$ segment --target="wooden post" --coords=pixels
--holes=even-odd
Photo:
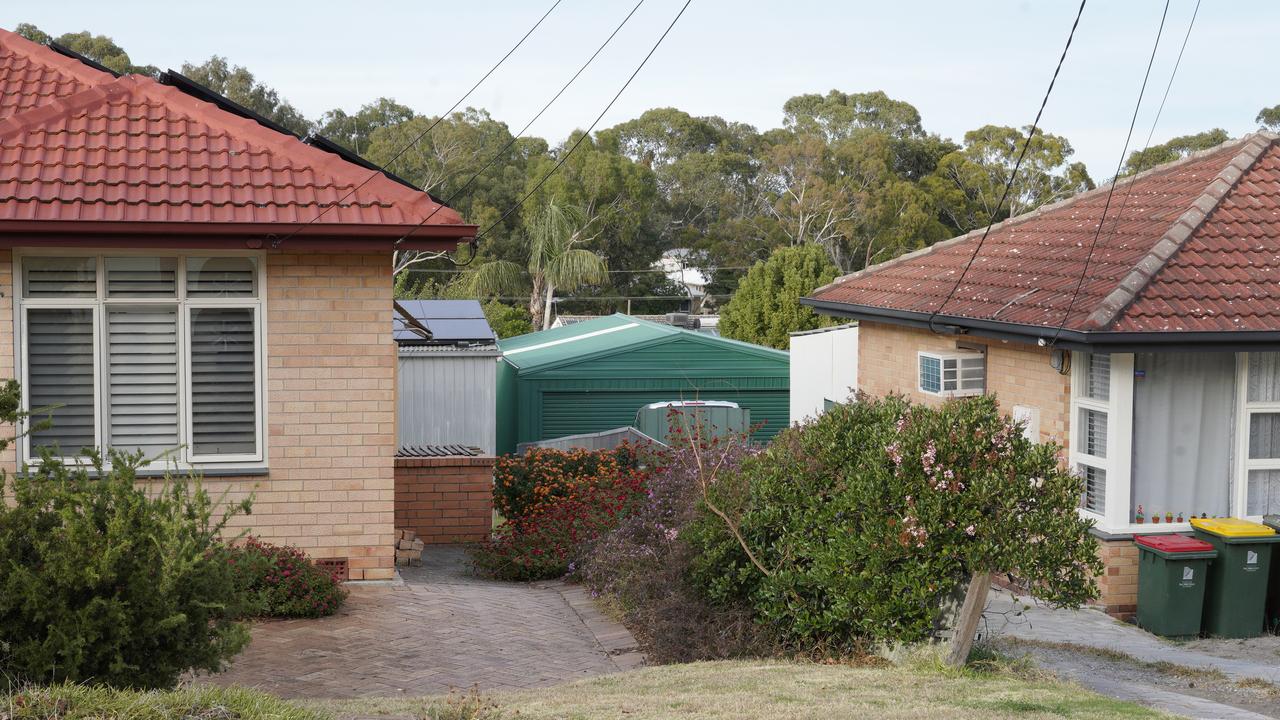
[[[992,573],[988,571],[974,573],[969,583],[952,640],[952,645],[946,663],[953,667],[961,667],[966,663],[974,642],[986,603],[992,579]]]

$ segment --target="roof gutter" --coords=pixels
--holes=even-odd
[[[1056,328],[977,319],[958,316],[937,315],[930,329],[930,313],[834,302],[805,297],[799,301],[823,314],[932,330],[945,335],[967,335],[1094,352],[1240,351],[1266,349],[1280,349],[1280,331],[1233,331],[1215,332],[1193,331],[1143,332],[1080,331],[1064,329],[1054,342]]]
[[[0,248],[26,247],[31,245],[65,247],[197,248],[270,248],[274,242],[286,236],[299,223],[245,223],[104,221],[40,220],[0,221]],[[458,224],[442,225],[386,224],[376,225],[324,223],[309,226],[306,232],[297,234],[288,241],[288,249],[333,250],[386,250],[401,249],[435,251],[454,249],[458,243],[475,237],[477,226]],[[398,246],[393,243],[411,230],[415,234]]]

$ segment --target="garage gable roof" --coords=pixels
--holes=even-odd
[[[662,343],[683,340],[722,348],[728,351],[752,354],[783,362],[789,362],[789,355],[784,351],[691,331],[618,313],[591,319],[561,327],[500,340],[499,345],[505,361],[517,369],[521,376],[628,352]]]

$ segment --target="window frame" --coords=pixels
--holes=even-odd
[[[1073,353],[1071,367],[1071,395],[1069,411],[1068,460],[1071,471],[1078,473],[1082,465],[1105,471],[1106,483],[1103,493],[1103,508],[1101,512],[1079,507],[1081,516],[1094,520],[1101,530],[1115,532],[1128,532],[1134,525],[1128,512],[1131,498],[1132,448],[1133,376],[1134,355],[1130,353],[1108,353],[1110,361],[1108,400],[1098,400],[1087,395],[1090,353],[1077,351]],[[1098,411],[1107,415],[1106,458],[1084,453],[1085,430],[1082,426],[1081,415],[1084,410]]]
[[[1249,472],[1253,470],[1280,470],[1280,458],[1270,458],[1250,459],[1249,454],[1249,434],[1252,416],[1256,414],[1280,414],[1280,401],[1262,401],[1252,402],[1248,400],[1249,352],[1237,352],[1236,387],[1235,457],[1233,477],[1235,486],[1230,495],[1235,515],[1248,520],[1261,521],[1262,515],[1248,515],[1248,499]]]
[[[13,251],[12,286],[13,291],[15,360],[23,386],[22,409],[30,410],[27,390],[29,368],[26,315],[29,308],[89,308],[93,311],[94,334],[94,426],[95,446],[102,449],[108,433],[109,389],[105,376],[107,364],[107,326],[110,306],[173,306],[177,308],[178,368],[178,436],[180,445],[176,452],[144,467],[148,470],[159,470],[174,464],[221,470],[262,470],[269,456],[267,445],[267,370],[266,255],[265,251],[209,250],[20,248]],[[254,323],[255,415],[255,454],[201,455],[194,454],[191,402],[190,368],[191,364],[190,311],[198,307],[246,308],[252,310]],[[23,262],[27,257],[96,257],[96,293],[94,297],[24,298]],[[108,297],[106,283],[106,259],[114,257],[173,257],[177,259],[175,296],[171,297]],[[255,295],[251,297],[187,297],[187,258],[248,257],[255,262]],[[21,462],[34,462],[29,434],[24,434],[19,445]],[[79,456],[62,456],[67,463],[85,464],[86,458]]]
[[[988,376],[987,357],[985,353],[973,351],[965,351],[943,352],[920,350],[917,354],[916,379],[917,390],[923,394],[935,397],[948,398],[981,396],[986,393]],[[963,389],[959,387],[960,382],[961,360],[980,358],[982,362],[983,374],[982,387],[978,389]],[[939,363],[939,391],[935,392],[924,388],[921,375],[921,365],[924,358],[936,359]],[[948,360],[956,360],[956,390],[946,390],[947,379],[946,375],[947,369],[945,365]]]

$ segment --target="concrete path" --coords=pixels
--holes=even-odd
[[[251,644],[226,673],[200,681],[259,688],[287,698],[334,698],[411,696],[444,693],[454,689],[504,690],[545,686],[634,667],[643,662],[625,628],[603,616],[579,588],[558,583],[533,584],[498,582],[475,577],[467,567],[465,552],[459,548],[428,548],[421,567],[401,569],[404,585],[388,587],[353,586],[347,604],[337,616],[315,620],[268,621],[255,625]]]
[[[985,618],[989,637],[996,639],[1007,637],[1051,643],[1060,643],[1125,654],[1142,663],[1167,663],[1209,671],[1219,671],[1232,680],[1263,679],[1280,686],[1280,666],[1274,663],[1220,657],[1182,646],[1150,634],[1131,624],[1120,622],[1097,610],[1057,610],[1035,605],[1031,600],[1014,596],[1006,591],[993,591]],[[1240,720],[1257,720],[1277,716],[1264,715],[1127,678],[1111,676],[1084,662],[1049,661],[1041,663],[1055,673],[1105,695],[1135,701],[1186,717]]]

